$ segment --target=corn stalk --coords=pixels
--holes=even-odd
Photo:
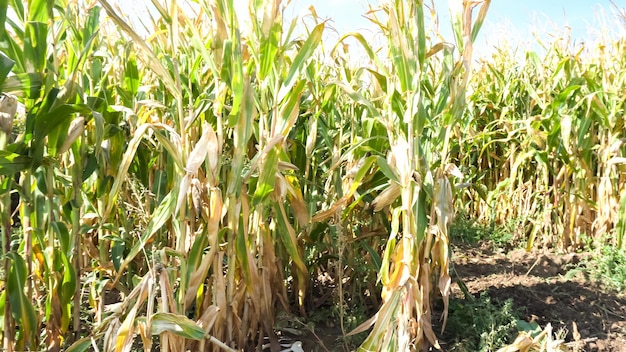
[[[432,44],[427,32],[424,2],[393,1],[384,4],[380,10],[386,21],[380,20],[373,10],[371,20],[380,27],[387,39],[389,62],[381,61],[360,34],[347,34],[362,43],[373,64],[371,79],[377,86],[371,96],[364,92],[353,90],[349,83],[339,82],[338,86],[358,104],[366,107],[368,117],[378,120],[386,128],[389,147],[386,157],[369,157],[361,167],[349,189],[330,209],[337,209],[351,202],[364,174],[376,162],[377,167],[388,179],[388,186],[371,202],[375,212],[385,210],[391,219],[391,225],[379,275],[382,286],[382,306],[374,317],[354,330],[351,334],[361,332],[373,325],[373,329],[359,350],[423,350],[430,344],[440,348],[431,324],[432,314],[431,304],[437,291],[443,297],[446,311],[450,292],[448,227],[453,216],[451,175],[461,176],[457,167],[449,160],[450,142],[454,137],[465,106],[465,88],[468,81],[473,43],[486,14],[489,1],[475,3],[458,2],[453,9],[452,17],[459,57],[454,57],[454,45],[443,42]],[[480,4],[480,10],[476,20],[472,24],[472,10]],[[323,220],[328,210],[315,216],[314,220]]]

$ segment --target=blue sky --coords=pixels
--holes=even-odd
[[[551,35],[561,35],[567,26],[571,29],[572,45],[577,48],[583,41],[588,45],[596,39],[602,28],[611,31],[613,36],[626,37],[626,26],[617,18],[614,4],[619,8],[626,8],[626,0],[542,0],[492,0],[488,15],[476,44],[474,52],[475,56],[488,56],[493,50],[494,45],[505,41],[513,45],[521,45],[527,48],[537,49],[535,34],[544,41],[551,41]],[[309,13],[308,9],[312,4],[320,17],[332,19],[331,25],[341,34],[356,30],[360,31],[368,38],[376,38],[376,27],[362,15],[367,12],[369,2],[375,7],[379,4],[377,0],[292,0],[285,11],[286,18]],[[439,15],[440,27],[445,40],[452,41],[449,23],[448,6],[449,0],[433,0]],[[132,2],[125,0],[111,0],[124,6],[130,14],[141,17],[146,14],[145,9],[150,0],[140,0]],[[333,45],[338,36],[327,30],[327,46]],[[234,0],[237,7],[241,7],[243,11],[247,11],[247,0]],[[362,55],[357,44],[349,46],[357,56]],[[431,0],[424,0],[428,5]],[[289,0],[283,0],[284,5]],[[172,0],[160,0],[168,2]]]
[[[504,0],[492,0],[488,15],[477,44],[475,54],[486,55],[491,51],[494,44],[505,40],[515,45],[520,43],[532,47],[535,43],[533,31],[543,40],[550,41],[550,34],[558,34],[567,27],[571,28],[571,34],[574,46],[583,42],[592,42],[598,35],[600,29],[604,26],[611,31],[621,30],[622,35],[626,28],[616,16],[616,11],[610,0],[528,0],[524,1]],[[367,11],[367,0],[292,0],[287,11],[288,15],[305,11],[311,5],[315,6],[317,12],[320,17],[333,19],[333,26],[341,33],[358,30],[368,33],[375,31],[375,27],[361,15]],[[451,40],[449,28],[448,0],[434,0],[439,16],[441,30],[446,39]],[[616,0],[612,2],[620,8],[626,8],[626,0]],[[369,1],[375,5],[378,1]]]
[[[522,41],[534,41],[532,31],[537,30],[539,35],[546,40],[550,40],[548,33],[557,33],[569,27],[573,44],[579,44],[583,42],[592,43],[598,36],[601,30],[605,29],[612,32],[618,30],[619,26],[623,32],[624,27],[617,15],[617,11],[614,5],[608,0],[545,0],[509,1],[497,0],[492,2],[488,16],[489,23],[485,26],[483,35],[487,38],[491,35],[497,36],[497,29],[509,27]],[[626,8],[626,0],[616,0],[612,2],[619,8]]]

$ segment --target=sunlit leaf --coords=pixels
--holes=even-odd
[[[156,313],[151,318],[151,331],[153,335],[159,335],[164,332],[171,332],[176,335],[191,339],[198,340],[205,338],[205,330],[196,323],[185,316],[169,313]]]

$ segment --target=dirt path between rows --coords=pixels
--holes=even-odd
[[[575,254],[527,253],[523,250],[515,250],[507,254],[494,252],[484,245],[477,248],[455,248],[453,257],[454,267],[472,295],[476,296],[485,291],[492,300],[502,302],[511,298],[515,307],[521,308],[524,320],[538,323],[542,328],[549,322],[555,332],[560,328],[567,328],[566,344],[573,351],[626,351],[626,295],[603,288],[581,273],[565,276],[569,269],[583,259],[585,255]],[[453,291],[456,297],[463,297],[458,285],[454,284]]]

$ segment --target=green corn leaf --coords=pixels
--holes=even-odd
[[[412,88],[411,83],[415,74],[414,65],[414,53],[409,50],[408,42],[403,31],[406,24],[404,21],[400,24],[401,19],[394,7],[390,7],[389,16],[389,45],[391,56],[396,72],[395,77],[399,80],[401,92],[405,92]]]
[[[109,193],[108,204],[102,218],[105,222],[116,202],[117,196],[122,184],[125,179],[138,147],[141,140],[144,136],[150,126],[149,124],[143,124],[137,128],[133,137],[127,146],[113,184]]]
[[[589,136],[589,132],[591,128],[594,121],[588,114],[587,116],[579,121],[577,137],[577,146],[584,151],[589,150],[589,147],[593,140]]]
[[[20,38],[24,38],[24,32],[22,28],[12,28],[12,30],[16,32],[16,39],[12,36],[8,35],[0,35],[0,50],[4,52],[4,54],[10,58],[15,61],[15,66],[13,69],[14,74],[27,72],[26,67],[26,58],[24,54],[24,49],[23,42]]]
[[[9,92],[18,95],[24,95],[26,98],[35,99],[39,98],[43,84],[44,78],[43,74],[39,73],[20,73],[8,77],[2,82],[0,82],[0,91]]]
[[[47,45],[48,27],[46,23],[42,22],[27,22],[25,27],[24,50],[24,54],[27,72],[44,72],[47,58]]]
[[[608,109],[602,100],[602,99],[598,98],[598,94],[593,94],[588,96],[590,107],[592,111],[596,113],[603,126],[608,128],[611,124],[608,118],[610,114]]]
[[[28,21],[31,22],[44,22],[44,23],[48,21],[48,11],[47,4],[50,2],[47,0],[31,0],[27,2],[28,4]]]
[[[372,165],[376,162],[378,157],[374,156],[369,156],[371,157],[366,158],[362,165],[358,169],[355,175],[352,183],[348,193],[350,195],[354,194],[360,185],[361,185],[366,174],[368,174],[371,170]]]
[[[483,0],[481,4],[479,12],[477,16],[476,17],[474,25],[472,26],[471,35],[471,42],[475,42],[479,32],[483,24],[487,14],[491,1],[492,0]]]
[[[241,45],[239,35],[239,31],[236,31],[233,43],[232,58],[231,62],[232,66],[232,76],[230,80],[231,86],[233,93],[233,100],[231,114],[230,112],[228,122],[231,127],[237,122],[242,103],[245,98],[244,93],[245,86],[243,69]]]
[[[297,239],[295,231],[289,221],[284,208],[283,203],[279,203],[273,207],[277,216],[277,222],[279,230],[277,232],[280,237],[282,242],[294,263],[300,271],[304,274],[308,273],[308,270],[300,253]]]
[[[61,317],[61,331],[65,332],[68,331],[69,324],[72,316],[72,307],[71,303],[75,292],[76,292],[76,273],[74,267],[70,262],[67,256],[60,252],[61,262],[63,265],[63,275],[61,285],[60,299],[62,316]]]
[[[111,241],[110,256],[114,267],[116,271],[120,271],[121,265],[124,259],[124,253],[126,249],[126,243],[121,238],[112,236]]]
[[[235,248],[237,260],[241,263],[242,273],[247,286],[251,289],[253,285],[250,271],[248,250],[246,241],[244,219],[243,217],[239,217],[239,224],[237,228],[237,234],[235,237]]]
[[[472,183],[471,185],[471,189],[473,189],[483,201],[487,202],[488,198],[487,191],[488,193],[488,191],[487,187],[483,184],[478,184]]]
[[[304,68],[304,63],[308,60],[315,51],[321,41],[323,31],[325,27],[325,23],[320,23],[315,27],[311,33],[294,59],[292,64],[278,95],[282,97],[286,96],[293,86],[295,82],[294,78],[299,71]]]
[[[398,232],[399,225],[400,219],[400,209],[397,208],[392,211],[392,217],[391,230],[387,244],[383,253],[381,268],[379,274],[379,279],[383,285],[387,285],[389,282],[389,276],[390,264],[391,256],[395,250],[396,246],[396,236]]]
[[[370,246],[366,244],[363,245],[368,252],[372,261],[372,265],[373,265],[375,271],[378,272],[380,271],[382,264],[382,259],[378,252],[373,248]]]
[[[279,44],[280,36],[282,28],[280,23],[274,23],[271,27],[269,34],[267,37],[262,38],[262,42],[260,46],[260,59],[261,61],[259,73],[259,78],[261,81],[265,79],[271,71],[272,67],[276,64],[278,49],[279,51]]]
[[[24,290],[26,283],[27,274],[26,264],[23,258],[18,254],[14,252],[10,252],[6,256],[13,262],[7,280],[7,292],[11,307],[16,319],[16,323],[19,325],[21,333],[18,344],[24,346],[25,343],[32,344],[35,340],[35,335],[37,332],[37,320],[35,310],[31,302],[26,296]]]
[[[232,73],[232,66],[233,66],[231,62],[233,58],[232,49],[233,44],[231,40],[225,40],[222,44],[222,53],[221,62],[222,64],[219,77],[221,81],[225,83],[232,90],[231,78],[233,74]]]
[[[91,114],[91,110],[86,105],[78,104],[64,104],[57,107],[46,113],[43,108],[36,116],[34,122],[34,144],[32,153],[33,159],[33,168],[40,166],[43,159],[44,147],[47,143],[47,137],[54,132],[53,139],[57,141],[59,134],[66,134],[69,124],[75,113],[81,113],[85,115]],[[50,151],[56,154],[56,144],[50,144]],[[56,98],[50,98],[49,101],[56,101]]]
[[[425,236],[429,220],[428,215],[429,210],[427,207],[428,203],[426,187],[428,186],[426,185],[422,189],[421,187],[417,195],[417,199],[413,206],[413,210],[416,215],[417,219],[417,226],[416,237],[418,241],[422,241]]]
[[[55,129],[64,124],[68,126],[74,114],[78,113],[86,115],[91,115],[91,110],[88,106],[81,104],[65,104],[57,106],[47,113],[43,108],[35,118],[34,133],[34,137],[38,143],[45,143],[44,138],[48,136]],[[56,101],[56,97],[50,100]]]
[[[386,92],[387,90],[387,75],[385,71],[379,72],[369,69],[366,70],[369,72],[373,75],[376,80],[380,86],[382,92]]]
[[[61,246],[61,251],[66,255],[70,255],[71,251],[70,244],[71,246],[70,238],[70,234],[68,229],[64,222],[59,221],[51,222],[51,227],[56,234],[56,238],[58,239]]]
[[[27,156],[14,153],[4,150],[0,150],[0,175],[13,175],[24,170],[28,169],[31,164],[32,160],[31,158]]]
[[[258,204],[264,200],[273,192],[275,183],[279,154],[276,147],[272,147],[270,151],[266,155],[265,159],[262,163],[258,183],[253,198],[253,203]]]
[[[0,53],[0,88],[3,88],[3,84],[8,75],[13,67],[15,63],[16,62],[12,60],[1,52]],[[0,92],[5,90],[4,89],[0,89]]]
[[[181,154],[180,149],[176,147],[172,141],[163,134],[157,131],[154,135],[158,140],[162,147],[168,152],[174,163],[179,170],[183,170],[184,166]],[[162,128],[166,130],[170,133],[172,139],[180,140],[180,136],[173,129],[166,125],[155,125],[154,128],[157,129]]]
[[[415,9],[416,23],[418,30],[417,36],[418,34],[417,43],[418,45],[417,49],[417,53],[420,71],[424,70],[425,59],[427,54],[426,45],[426,37],[424,13],[424,5],[423,0],[414,3]]]
[[[68,305],[68,308],[72,300],[76,287],[76,277],[74,267],[70,262],[69,258],[63,254],[61,254],[61,262],[63,265],[63,276],[61,285],[62,289],[61,294],[61,303],[64,305]],[[67,312],[68,318],[70,313],[69,308]]]
[[[89,14],[85,23],[85,26],[82,31],[82,44],[85,48],[89,47],[94,37],[96,37],[99,26],[100,26],[101,20],[100,18],[101,8],[97,6],[93,6],[89,11]]]
[[[26,11],[24,5],[28,4],[24,1],[18,1],[13,0],[11,3],[12,7],[13,7],[20,22],[24,22],[27,20],[26,17]]]
[[[188,263],[190,268],[194,269],[198,267],[202,261],[204,253],[203,254],[204,250],[208,244],[208,238],[206,232],[206,228],[204,228],[202,234],[199,236],[197,236],[192,246],[188,256]]]
[[[219,76],[215,60],[207,48],[207,44],[204,38],[201,37],[201,35],[195,25],[189,23],[188,27],[191,33],[191,37],[190,39],[192,48],[195,52],[200,54],[205,63],[209,65],[212,75],[216,77]],[[185,18],[186,22],[189,19]]]
[[[5,26],[7,17],[7,13],[9,2],[9,0],[0,0],[0,38],[2,38],[7,37],[6,28]],[[2,43],[3,39],[0,39],[0,43]]]
[[[295,87],[293,87],[286,101],[282,107],[280,113],[280,123],[277,127],[276,133],[280,133],[284,136],[288,136],[290,131],[294,125],[298,116],[299,112],[300,104],[300,99],[304,88],[306,83],[304,80],[300,80]]]
[[[84,352],[88,350],[92,347],[92,338],[90,337],[86,337],[78,340],[73,343],[66,351],[67,352]]]
[[[183,315],[159,312],[155,314],[151,317],[151,335],[159,335],[166,331],[182,337],[195,340],[201,340],[205,338],[205,330],[193,321]]]
[[[248,141],[252,135],[254,123],[252,123],[257,113],[255,103],[255,97],[254,90],[247,80],[244,89],[244,99],[242,103],[242,107],[235,127],[233,131],[233,140],[235,149],[233,155],[232,168],[228,180],[228,185],[227,196],[234,194],[239,197],[241,191],[241,176],[244,166],[244,159],[246,152]]]
[[[455,1],[451,2],[450,13],[452,27],[457,47],[460,52],[464,51],[463,26],[463,6],[461,1]]]
[[[376,68],[381,71],[379,72],[371,71],[376,77],[383,90],[386,91],[386,81],[385,77],[389,77],[389,74],[386,67],[380,62],[379,58],[369,44],[369,43],[361,33],[357,32],[350,32],[345,34],[340,37],[332,51],[332,53],[336,51],[338,46],[347,38],[351,37],[357,40],[361,45],[367,54],[370,59],[376,64]]]
[[[398,179],[395,173],[393,172],[386,159],[382,157],[378,156],[376,159],[377,164],[380,170],[387,178],[396,182],[398,182]]]
[[[132,57],[127,58],[124,72],[123,86],[132,96],[136,96],[139,87],[140,81],[139,71],[137,65],[137,63],[134,56],[130,56]]]
[[[381,117],[380,111],[372,104],[372,102],[365,98],[362,93],[356,91],[351,88],[343,82],[339,81],[329,82],[329,86],[331,85],[335,85],[342,89],[345,93],[349,95],[354,101],[365,106],[368,110],[372,117],[377,118]]]

